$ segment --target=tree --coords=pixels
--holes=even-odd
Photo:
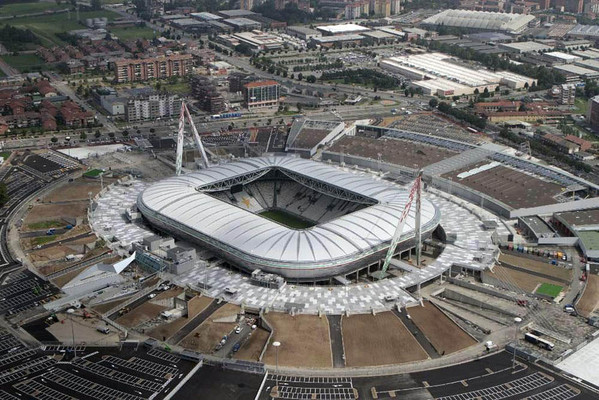
[[[96,11],[101,10],[102,5],[101,0],[91,0],[91,10]]]
[[[95,134],[94,135],[95,138],[97,139],[101,137],[101,134],[99,130],[96,130]]]
[[[303,78],[303,74],[301,72],[297,75],[297,78],[300,82]]]
[[[0,183],[0,206],[4,206],[7,202],[9,200],[9,196],[7,190],[6,184],[4,183]]]
[[[432,108],[436,108],[438,104],[438,100],[435,98],[431,98],[429,102],[429,106]]]
[[[313,75],[309,75],[306,79],[307,82],[310,83],[315,83],[316,81],[316,77]]]
[[[109,132],[108,136],[112,139],[114,139],[115,135],[115,133],[113,132]]]
[[[57,138],[53,136],[51,139],[52,144],[53,143],[57,143],[58,141],[58,139]]]
[[[86,140],[87,138],[87,136],[85,132],[81,132],[80,137],[81,140]]]
[[[122,132],[122,136],[124,137],[128,137],[129,133],[127,130],[125,130]],[[113,134],[114,135],[110,137],[112,137],[115,135]]]

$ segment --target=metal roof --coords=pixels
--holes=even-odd
[[[364,174],[344,171],[329,165],[304,159],[287,157],[264,157],[246,159],[163,180],[144,190],[138,197],[138,205],[143,214],[154,212],[161,218],[190,229],[202,236],[207,236],[251,258],[274,261],[277,265],[298,268],[323,267],[335,259],[337,263],[350,261],[388,246],[408,197],[406,190]],[[199,191],[196,189],[233,178],[268,170],[274,168],[299,175],[369,197],[378,204],[373,205],[304,230],[292,229]],[[430,229],[437,225],[441,215],[433,204],[423,198],[421,219],[423,230]],[[413,207],[404,228],[406,239],[412,236],[415,224]]]

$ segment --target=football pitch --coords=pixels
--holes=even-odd
[[[315,225],[315,224],[300,218],[288,212],[281,210],[267,210],[258,214],[264,217],[281,224],[287,227],[295,229],[304,229],[309,228]]]

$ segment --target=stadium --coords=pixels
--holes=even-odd
[[[340,170],[329,165],[299,158],[281,157],[265,157],[242,160],[163,180],[148,187],[138,196],[137,207],[149,223],[160,230],[210,249],[234,265],[249,271],[258,269],[280,275],[291,281],[320,281],[347,274],[378,262],[387,251],[408,197],[408,192],[381,180]],[[423,237],[430,236],[440,224],[440,210],[423,198],[421,206],[421,229]],[[415,241],[415,214],[413,210],[409,215],[396,250],[398,253],[413,248]]]

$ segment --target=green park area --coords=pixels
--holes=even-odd
[[[6,55],[1,57],[5,62],[14,68],[22,72],[27,72],[47,70],[53,69],[52,65],[45,63],[43,59],[34,54],[22,54],[20,55]]]
[[[14,16],[19,15],[32,14],[36,13],[56,11],[71,8],[70,4],[65,3],[59,4],[47,2],[31,1],[29,2],[25,2],[5,4],[0,4],[0,17]]]
[[[558,296],[561,292],[562,290],[562,286],[556,285],[555,284],[543,283],[536,291],[537,294],[548,296],[554,298]]]
[[[109,30],[112,34],[117,36],[120,40],[125,41],[140,39],[152,39],[156,36],[153,29],[147,27],[133,26],[134,27],[129,27],[109,28]]]
[[[83,176],[92,178],[96,178],[97,177],[104,172],[100,169],[93,169],[83,174]]]

